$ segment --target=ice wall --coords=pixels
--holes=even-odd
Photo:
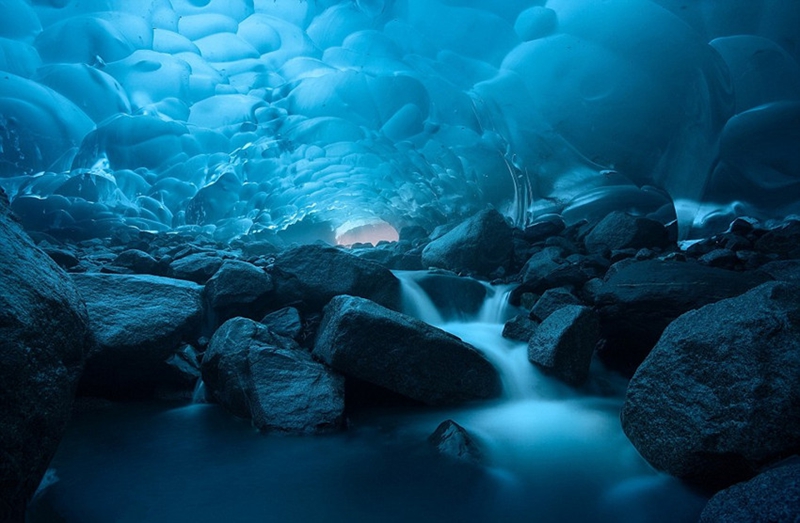
[[[668,218],[676,211],[683,237],[725,227],[733,216],[781,217],[800,208],[800,3],[775,0],[371,0],[0,0],[0,181],[28,228],[81,237],[101,235],[124,225],[150,230],[202,229],[224,240],[249,232],[347,230],[370,224],[381,230],[415,223],[428,228],[492,204],[521,224],[544,212],[562,212],[569,221],[623,207]]]

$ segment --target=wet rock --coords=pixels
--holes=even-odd
[[[35,491],[55,453],[70,415],[75,389],[83,367],[84,355],[91,343],[86,309],[69,277],[47,255],[37,248],[11,217],[6,206],[0,202],[0,258],[3,266],[0,272],[0,398],[0,521],[23,521],[26,503]]]
[[[532,315],[540,321],[543,321],[555,311],[567,305],[582,305],[579,299],[566,289],[562,288],[556,288],[545,291],[533,307],[532,310]]]
[[[293,307],[287,307],[273,312],[265,316],[260,322],[270,328],[274,333],[291,339],[298,340],[302,332],[303,328],[301,317],[299,311]]]
[[[483,305],[487,294],[487,288],[480,282],[471,278],[459,277],[452,273],[430,271],[415,279],[416,283],[422,288],[444,318],[462,318],[471,316],[478,313]]]
[[[270,293],[274,288],[273,281],[269,274],[262,269],[246,262],[235,260],[225,260],[213,277],[209,279],[205,287],[205,295],[209,305],[217,317],[217,321],[221,323],[234,316],[242,316],[250,318],[262,317],[269,305],[270,299]]]
[[[192,254],[176,259],[169,264],[168,273],[171,277],[194,282],[203,285],[218,271],[223,262],[222,258],[213,253],[202,252]]]
[[[320,311],[334,296],[345,294],[367,298],[386,307],[398,309],[400,305],[400,282],[388,269],[376,263],[358,257],[340,249],[316,244],[311,244],[294,248],[280,254],[276,259],[272,272],[276,288],[273,306],[279,307],[292,305],[303,311]]]
[[[90,325],[98,344],[88,353],[85,371],[80,384],[82,394],[121,399],[148,397],[159,387],[175,385],[171,380],[173,375],[165,363],[182,348],[185,342],[192,342],[199,336],[203,316],[202,287],[190,282],[149,275],[74,274],[72,278],[87,306]]]
[[[599,355],[608,366],[626,375],[631,375],[657,341],[668,324],[683,313],[720,300],[738,295],[770,279],[767,275],[756,272],[735,272],[704,266],[696,263],[655,260],[635,262],[615,272],[613,265],[609,271],[610,276],[596,296],[595,302],[600,316],[602,335],[609,341]]]
[[[440,454],[455,460],[476,465],[482,463],[482,453],[480,448],[475,442],[468,432],[461,426],[452,420],[446,420],[440,424],[434,432],[429,436],[428,441],[435,449]]]
[[[496,397],[501,391],[500,379],[494,367],[475,349],[454,336],[415,319],[380,306],[366,299],[349,296],[336,296],[326,307],[313,352],[316,357],[345,374],[383,387],[413,399],[432,405],[443,405]]]
[[[663,249],[669,245],[669,238],[666,228],[659,222],[645,218],[633,216],[622,212],[612,212],[600,221],[585,238],[585,246],[589,252],[600,252],[627,249],[656,248]]]
[[[567,305],[550,314],[537,328],[528,343],[528,354],[529,360],[547,373],[571,385],[581,385],[588,377],[592,354],[599,339],[599,326],[597,317],[590,308],[573,305]]]
[[[539,324],[534,320],[530,318],[528,314],[520,314],[511,319],[505,324],[501,335],[506,338],[518,341],[522,341],[527,343],[535,331]]]
[[[644,458],[658,469],[707,488],[718,489],[752,477],[760,468],[795,452],[800,448],[800,389],[796,384],[800,369],[800,286],[783,282],[771,282],[760,286],[738,297],[724,300],[684,314],[671,324],[630,382],[622,414],[623,429]]]
[[[201,365],[203,380],[211,396],[224,407],[237,416],[252,420],[253,425],[260,430],[307,434],[334,430],[342,426],[344,410],[344,378],[325,366],[313,360],[310,354],[291,340],[274,334],[268,327],[244,318],[233,318],[222,325],[212,338]]]
[[[501,268],[508,268],[513,257],[512,240],[512,229],[501,214],[492,208],[479,213],[428,244],[422,252],[422,261],[424,266],[442,268],[458,272],[489,278]]]
[[[734,485],[718,493],[710,499],[700,517],[700,523],[759,522],[784,523],[794,523],[800,520],[800,460],[793,458],[784,464],[763,472],[749,481]]]
[[[130,249],[122,252],[113,260],[108,268],[111,272],[133,274],[149,274],[158,275],[162,272],[160,268],[157,260],[147,253],[137,249]]]

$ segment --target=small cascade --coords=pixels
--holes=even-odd
[[[395,276],[401,281],[402,305],[402,312],[410,316],[414,317],[434,326],[438,326],[444,323],[443,317],[433,302],[417,281],[420,274],[425,274],[418,271],[394,271]]]
[[[206,387],[202,378],[198,378],[193,392],[192,399],[192,404],[200,404],[207,403],[206,396]]]

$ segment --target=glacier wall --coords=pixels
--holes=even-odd
[[[568,222],[622,208],[678,221],[683,238],[724,229],[734,216],[784,217],[800,208],[800,1],[757,0],[221,0],[0,0],[0,182],[27,228],[82,238],[108,234],[116,228],[203,230],[224,241],[245,234],[297,233],[297,237],[335,237],[367,227],[387,238],[404,225],[432,227],[492,204],[522,226],[542,213],[561,212]]]

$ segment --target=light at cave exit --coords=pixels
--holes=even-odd
[[[0,42],[0,182],[27,228],[83,237],[106,234],[123,225],[149,230],[200,229],[223,241],[248,233],[272,233],[290,228],[336,230],[345,243],[346,223],[387,223],[374,241],[410,224],[430,228],[493,204],[522,225],[542,213],[561,212],[571,221],[621,207],[667,220],[676,213],[684,238],[724,228],[733,216],[780,217],[800,211],[800,38],[800,2],[748,0],[681,2],[677,0],[315,0],[161,0],[104,2],[3,0]]]

